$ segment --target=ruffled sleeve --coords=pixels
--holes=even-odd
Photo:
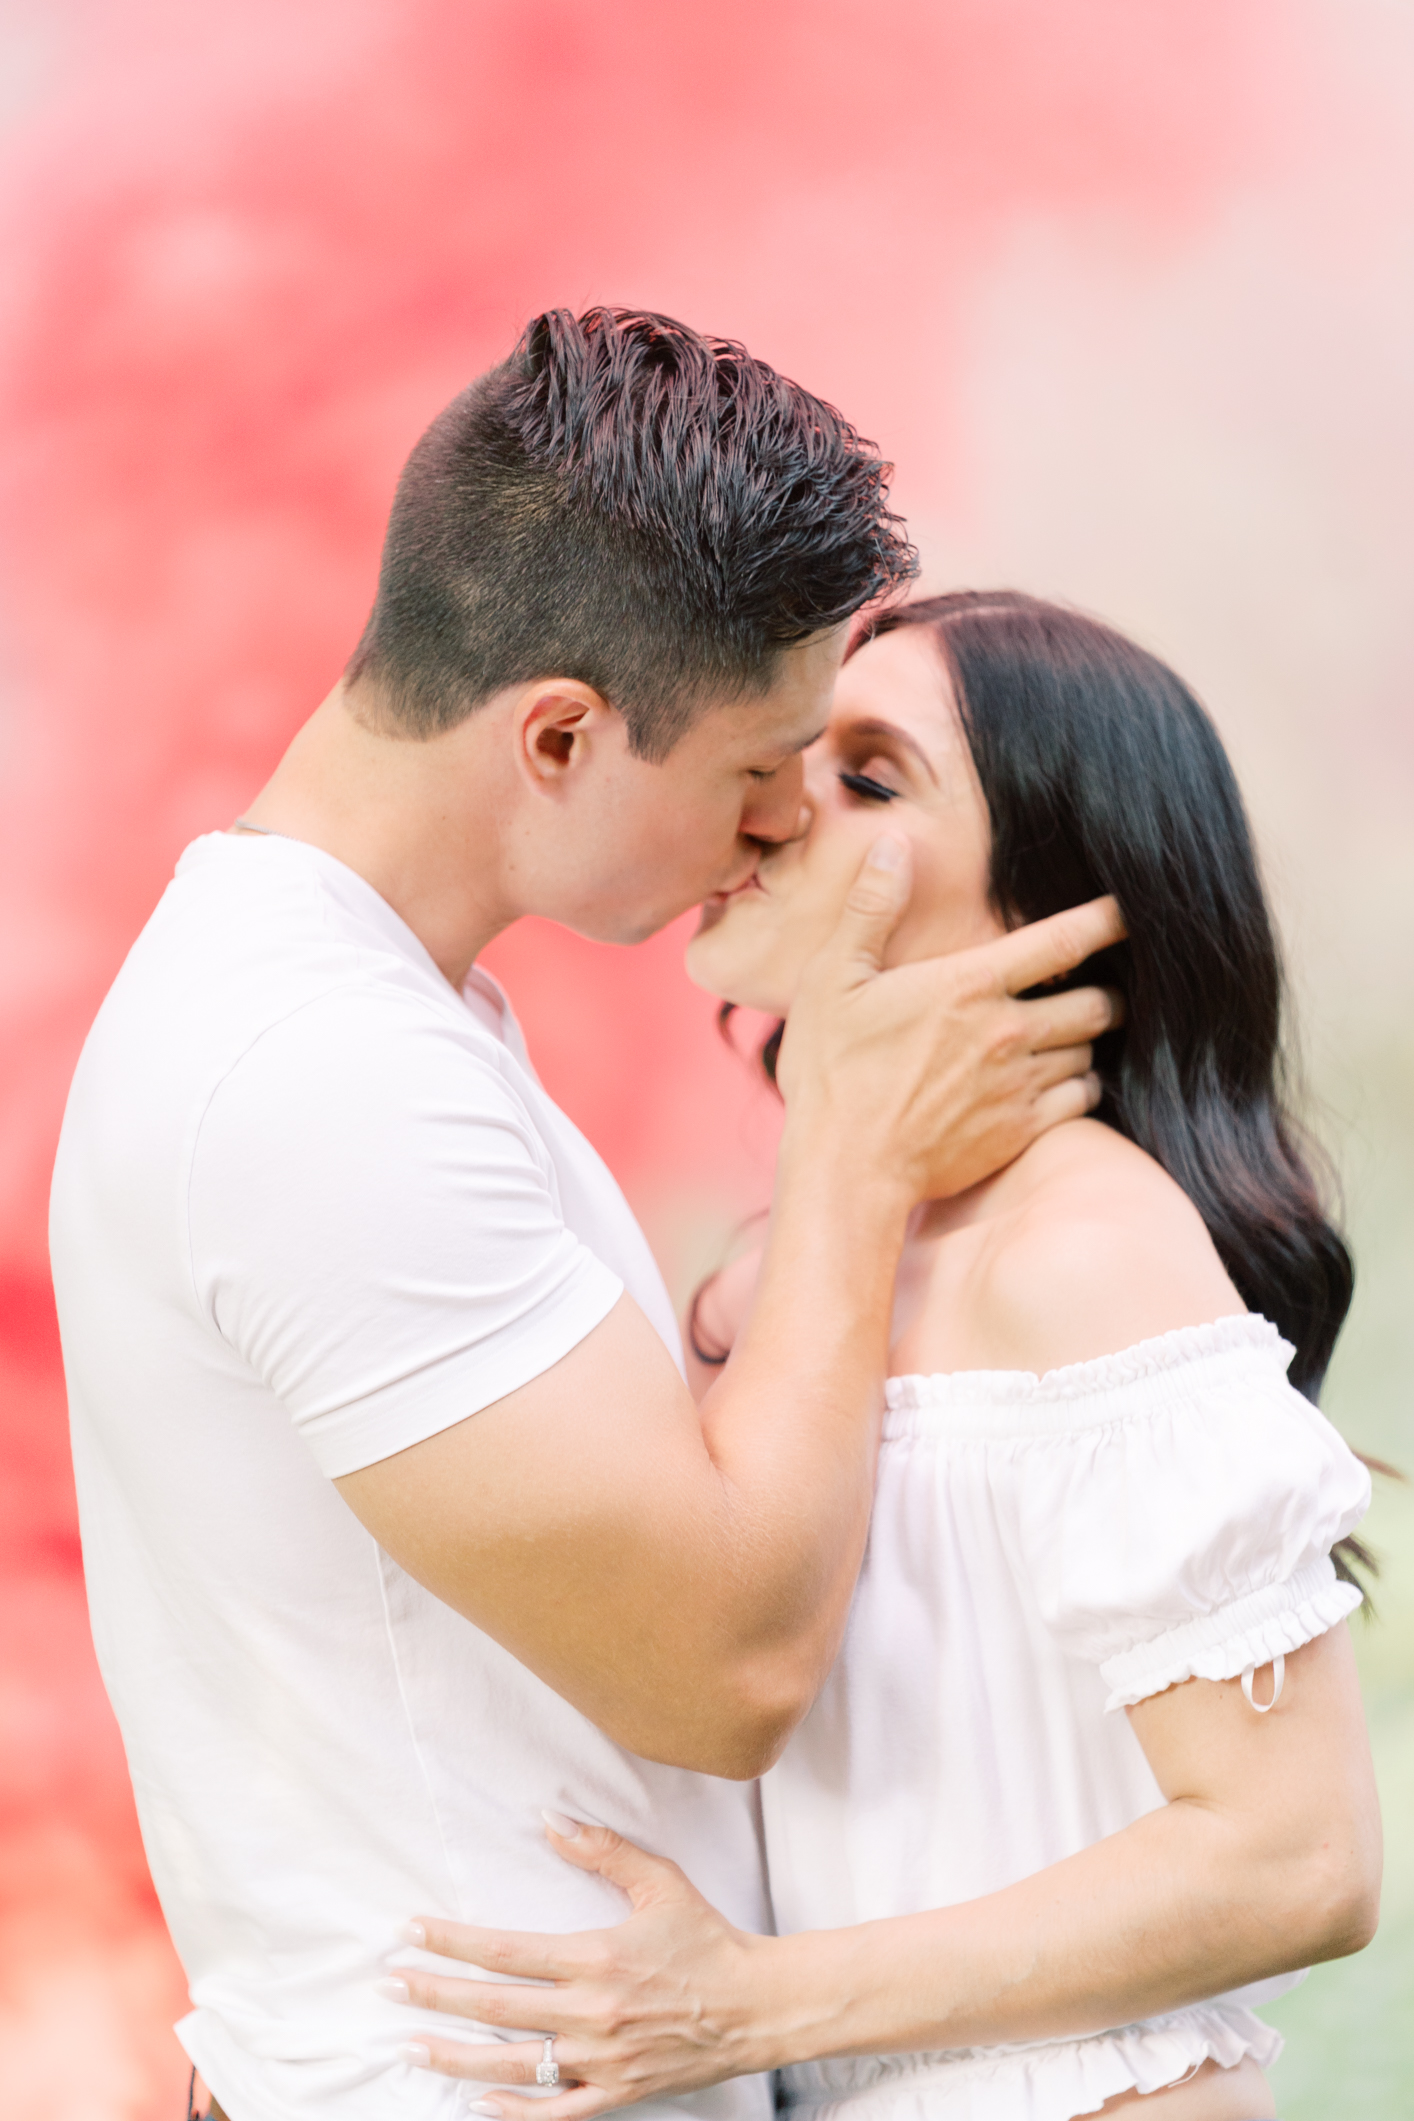
[[[1114,1711],[1194,1676],[1220,1681],[1290,1652],[1328,1629],[1360,1603],[1359,1589],[1338,1579],[1329,1550],[1358,1524],[1370,1500],[1369,1474],[1328,1422],[1286,1379],[1292,1350],[1265,1319],[1241,1318],[1176,1333],[1040,1381],[1059,1418],[1051,1435],[1033,1434],[1017,1468],[1020,1537],[1045,1620],[1067,1653],[1098,1665]]]

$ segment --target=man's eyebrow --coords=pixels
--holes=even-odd
[[[907,730],[882,718],[863,718],[849,723],[845,733],[851,736],[877,736],[894,742],[907,751],[921,766],[935,786],[939,786],[938,775],[922,747]]]
[[[814,732],[800,739],[788,749],[785,756],[792,756],[797,755],[818,742],[826,733],[829,724],[825,724]]]
[[[829,723],[789,744],[782,740],[780,748],[761,746],[758,755],[762,757],[773,756],[778,758],[781,763],[793,756],[798,755],[819,741],[827,732]]]

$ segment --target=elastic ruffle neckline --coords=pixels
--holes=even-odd
[[[978,1370],[896,1376],[886,1380],[886,1404],[893,1411],[958,1406],[1014,1406],[1048,1404],[1090,1397],[1178,1371],[1214,1357],[1243,1354],[1280,1355],[1283,1372],[1295,1352],[1272,1323],[1260,1315],[1246,1314],[1174,1330],[1121,1351],[1038,1374],[1033,1372]]]

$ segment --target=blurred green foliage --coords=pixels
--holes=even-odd
[[[1324,1058],[1315,1073],[1327,1134],[1346,1183],[1348,1229],[1357,1261],[1357,1297],[1325,1393],[1325,1409],[1353,1445],[1408,1472],[1408,1487],[1379,1479],[1365,1534],[1381,1563],[1373,1616],[1353,1619],[1385,1819],[1386,1873],[1381,1926],[1373,1945],[1357,1957],[1314,1969],[1304,1985],[1262,2012],[1286,2036],[1287,2048],[1272,2074],[1281,2121],[1406,2121],[1414,2114],[1414,1036],[1414,1031],[1343,1059]]]

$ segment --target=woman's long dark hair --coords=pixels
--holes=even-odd
[[[1148,1152],[1194,1201],[1237,1292],[1295,1346],[1291,1381],[1314,1402],[1352,1298],[1353,1266],[1346,1244],[1324,1209],[1307,1149],[1288,1106],[1281,1032],[1283,970],[1241,796],[1220,739],[1197,699],[1166,665],[1093,618],[1006,590],[925,598],[878,615],[865,639],[917,625],[929,627],[950,677],[991,822],[991,899],[1009,925],[1029,922],[1110,892],[1122,907],[1130,940],[1086,964],[1067,984],[1102,982],[1124,993],[1127,1021],[1095,1050],[1104,1092],[1097,1116]]]
[[[1351,1254],[1323,1208],[1304,1145],[1286,1105],[1281,1030],[1283,971],[1240,792],[1218,735],[1193,694],[1162,662],[1094,619],[1017,593],[947,595],[895,608],[875,621],[875,635],[910,626],[929,626],[947,668],[990,818],[992,903],[1009,926],[1029,922],[1109,892],[1118,899],[1131,938],[1072,978],[1116,986],[1126,999],[1126,1025],[1102,1042],[1096,1056],[1105,1094],[1097,1115],[1153,1156],[1193,1201],[1243,1302],[1272,1321],[1296,1349],[1291,1381],[1315,1400],[1353,1293]]]

